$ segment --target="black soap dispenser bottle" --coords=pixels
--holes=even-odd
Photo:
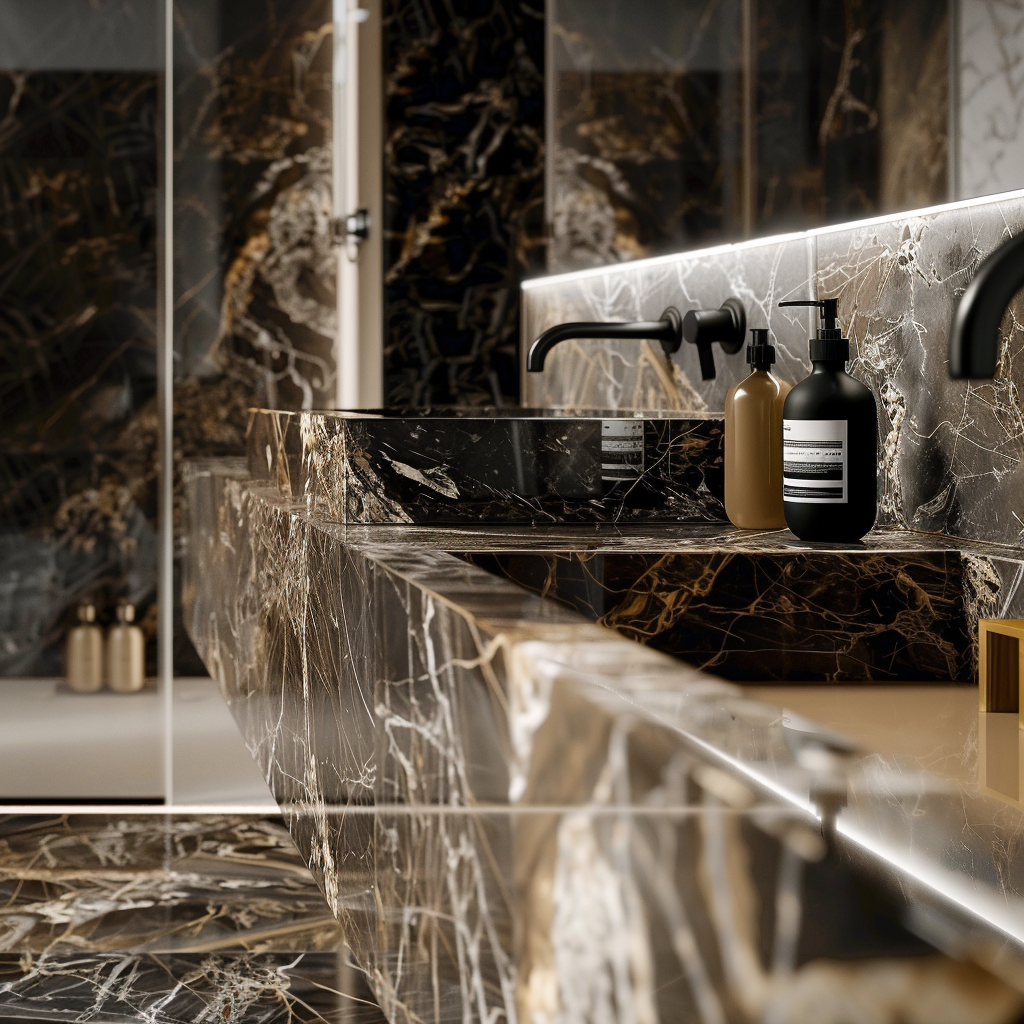
[[[849,341],[839,328],[836,299],[780,302],[779,306],[814,306],[820,308],[820,326],[809,345],[812,373],[789,392],[783,410],[783,508],[787,526],[800,539],[811,541],[844,542],[860,540],[874,525],[877,506],[877,417],[875,401],[869,388],[845,372],[849,356]]]

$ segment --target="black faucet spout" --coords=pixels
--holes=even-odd
[[[697,346],[703,380],[712,380],[716,376],[711,343],[718,342],[724,351],[731,354],[737,352],[745,342],[746,318],[744,307],[737,298],[727,298],[719,310],[690,310],[683,318],[675,307],[667,307],[660,320],[623,323],[575,322],[554,326],[540,335],[529,349],[526,368],[530,373],[543,371],[547,354],[556,344],[569,339],[627,339],[659,341],[668,356],[677,351],[684,340]]]
[[[571,339],[627,339],[660,341],[666,353],[671,354],[679,349],[682,339],[682,320],[677,310],[670,306],[663,314],[661,320],[620,323],[594,322],[571,322],[555,326],[542,333],[532,344],[527,357],[527,371],[538,372],[543,370],[547,354],[560,342]]]
[[[991,378],[995,375],[999,349],[999,326],[1006,309],[1016,293],[1024,286],[1024,232],[1005,242],[984,260],[960,300],[954,316],[949,343],[949,373],[953,379],[976,379]]]

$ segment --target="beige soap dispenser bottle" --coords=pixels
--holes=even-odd
[[[78,624],[68,631],[65,644],[65,674],[68,688],[81,693],[93,693],[102,689],[104,684],[104,646],[102,629],[96,622],[96,606],[90,602],[83,602],[77,607]]]
[[[770,369],[776,357],[767,329],[754,329],[746,353],[753,372],[729,390],[725,404],[725,505],[728,518],[735,526],[745,529],[781,529],[785,527],[782,481],[783,469],[782,426],[784,401],[792,386],[776,378]]]
[[[134,624],[135,608],[131,603],[120,601],[116,609],[117,622],[110,627],[107,637],[107,683],[111,690],[122,693],[135,692],[143,688],[145,680],[145,646],[143,633],[140,627]]]

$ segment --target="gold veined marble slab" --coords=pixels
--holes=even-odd
[[[207,465],[189,471],[190,529],[186,598],[189,626],[354,952],[390,1019],[595,1018],[624,1004],[649,1007],[650,1018],[817,1020],[796,1008],[827,959],[854,958],[823,984],[833,994],[852,985],[871,999],[886,999],[872,982],[882,961],[894,963],[903,999],[918,983],[963,1009],[964,980],[948,961],[921,945],[906,925],[1012,981],[1024,962],[1024,869],[1010,841],[1024,823],[1019,809],[897,753],[873,753],[838,729],[783,709],[586,620],[579,613],[469,564],[454,552],[537,541],[533,531],[343,527],[231,470]],[[1017,999],[984,981],[992,1020],[1013,1020]],[[828,927],[883,904],[885,925]],[[710,547],[721,542],[700,526],[691,542]],[[862,883],[887,896],[880,902],[853,895]],[[872,541],[897,549],[906,537]],[[627,531],[613,543],[643,543]],[[758,907],[794,907],[779,917]]]

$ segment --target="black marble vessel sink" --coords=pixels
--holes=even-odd
[[[247,466],[253,480],[273,482],[284,495],[304,498],[311,509],[337,522],[450,525],[468,523],[723,522],[722,419],[695,414],[634,416],[594,410],[572,415],[547,410],[455,408],[292,413],[254,409],[249,421]]]
[[[670,535],[648,530],[611,539],[554,537],[497,549],[498,545],[458,553],[462,558],[617,630],[621,634],[730,680],[756,682],[973,681],[979,581],[993,576],[992,559],[964,552],[942,539],[903,532],[872,534],[865,545],[817,547],[796,541],[788,532],[749,534],[726,527],[681,528]]]

